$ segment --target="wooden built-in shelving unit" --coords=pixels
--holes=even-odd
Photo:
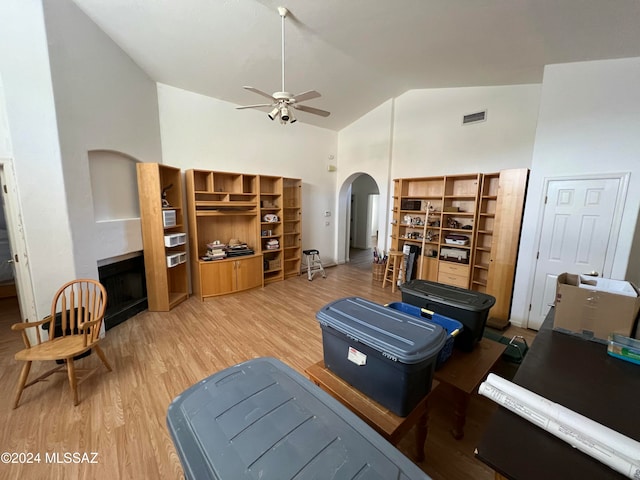
[[[157,163],[140,163],[136,164],[138,186],[148,303],[149,311],[167,311],[188,298],[187,249],[187,237],[184,216],[181,170],[177,168]],[[163,205],[163,190],[165,194]]]
[[[282,237],[283,259],[283,273],[285,278],[293,276],[300,275],[301,267],[302,225],[301,192],[302,188],[302,182],[300,179],[288,178],[283,178],[283,233]]]
[[[416,245],[424,249],[417,263],[417,278],[447,284],[491,294],[496,298],[496,303],[490,313],[491,317],[508,318],[510,309],[515,267],[528,174],[528,169],[506,169],[498,173],[483,174],[479,173],[428,177],[394,179],[394,185],[391,238],[391,249],[402,252],[405,245]]]
[[[295,258],[300,258],[300,230],[299,221],[296,228],[297,236],[292,238],[290,216],[294,213],[290,204],[291,193],[288,189],[293,180],[274,176],[199,170],[187,170],[186,175],[187,197],[191,254],[192,287],[194,293],[202,299],[261,286],[268,283],[282,280],[291,273],[292,268],[297,268],[299,274],[299,262],[295,265]],[[209,243],[217,241],[227,245],[233,238],[246,245],[255,253],[221,260],[203,260]],[[298,199],[298,221],[300,212]]]

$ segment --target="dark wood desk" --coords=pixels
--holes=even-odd
[[[506,345],[486,338],[480,341],[471,352],[465,352],[455,349],[450,357],[439,370],[436,370],[434,378],[444,384],[450,385],[456,393],[456,403],[454,407],[454,425],[451,432],[455,439],[461,439],[464,435],[464,426],[466,422],[466,414],[471,394],[477,391],[478,386],[485,378],[506,349]]]
[[[640,371],[639,366],[607,356],[606,346],[552,330],[553,322],[553,307],[530,348],[513,381],[517,384],[625,435],[640,442],[640,418],[638,414],[637,397],[640,390]],[[496,478],[504,477],[514,480],[565,479],[620,479],[625,477],[540,428],[504,408],[500,407],[492,416],[477,449],[477,457],[496,471]]]
[[[424,461],[424,447],[427,436],[428,410],[428,395],[421,401],[407,417],[399,417],[383,406],[368,397],[326,368],[322,360],[306,369],[306,373],[313,382],[339,401],[357,415],[392,444],[396,445],[411,428],[416,424],[416,461]],[[440,382],[433,380],[431,393],[435,390]]]

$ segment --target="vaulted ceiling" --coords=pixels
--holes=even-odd
[[[286,21],[286,90],[293,93],[316,89],[323,96],[304,104],[332,112],[327,119],[301,112],[297,116],[299,121],[334,130],[341,129],[378,105],[411,89],[541,83],[545,64],[640,56],[640,0],[190,0],[72,0],[154,80],[240,105],[262,103],[266,99],[241,88],[248,85],[270,93],[281,90],[281,21],[276,7],[285,5],[290,11]]]

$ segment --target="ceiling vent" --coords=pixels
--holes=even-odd
[[[477,123],[481,122],[486,121],[487,111],[488,110],[484,110],[482,111],[470,114],[465,115],[464,114],[462,123],[463,125]]]

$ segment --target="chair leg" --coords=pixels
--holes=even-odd
[[[14,401],[13,409],[17,408],[28,377],[30,370],[31,365],[32,361],[27,361],[23,366],[21,372],[18,385],[16,391]]]
[[[109,372],[111,372],[112,368],[107,360],[107,359],[103,351],[100,347],[99,345],[96,345],[93,347],[99,357]]]
[[[77,383],[73,358],[69,358],[65,360],[67,365],[67,370],[71,391],[72,389],[73,398],[74,402],[74,406],[77,406],[79,402],[78,398]]]
[[[387,281],[389,281],[388,274],[390,270],[390,267],[391,257],[388,257],[384,271],[383,283],[382,288],[385,288]]]
[[[392,293],[395,293],[397,287],[398,277],[397,259],[398,258],[394,257],[393,262],[393,266],[391,290]]]

